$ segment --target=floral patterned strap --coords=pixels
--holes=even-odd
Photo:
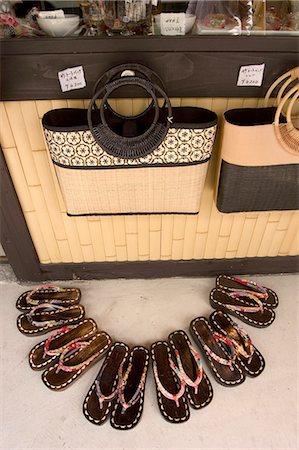
[[[70,331],[76,327],[76,325],[67,325],[55,331],[46,341],[44,345],[44,350],[43,359],[47,356],[59,356],[64,349],[69,345],[69,343],[64,346],[51,350],[50,351],[50,346],[53,339],[66,333]],[[77,341],[82,338],[78,338],[72,341],[72,342]]]
[[[86,348],[86,347],[91,344],[87,341],[76,341],[78,342],[73,342],[66,347],[65,348],[61,353],[58,362],[57,366],[56,373],[59,373],[59,371],[70,372],[75,372],[90,364],[95,358],[97,358],[100,353],[99,351],[95,353],[84,361],[76,365],[70,365],[66,366],[63,362],[66,357],[68,356],[67,354],[72,352],[75,350],[79,349],[79,351],[82,349]]]
[[[254,349],[252,341],[248,334],[246,333],[244,329],[235,323],[234,322],[234,327],[237,331],[244,343],[243,345],[241,344],[236,340],[227,334],[228,338],[232,343],[234,346],[237,353],[237,355],[241,354],[244,358],[248,359],[248,363],[250,363],[254,352]],[[248,348],[248,350],[245,349]]]
[[[231,279],[237,283],[244,285],[244,286],[254,290],[254,295],[259,298],[266,300],[268,297],[268,293],[266,288],[260,285],[259,285],[253,281],[249,280],[241,279],[235,277],[231,277]],[[226,287],[227,290],[234,291],[240,291],[240,289],[236,288]],[[252,292],[249,290],[245,290],[245,292]]]
[[[64,291],[64,289],[58,286],[49,284],[47,285],[43,285],[39,286],[35,289],[29,292],[26,297],[26,303],[33,306],[35,305],[39,305],[41,299],[33,299],[34,294],[39,293],[40,291],[41,294],[48,293],[53,293],[60,292]],[[50,302],[55,303],[55,299]]]
[[[104,404],[104,401],[110,401],[114,399],[118,391],[116,386],[116,388],[110,395],[106,396],[102,393],[99,380],[95,380],[95,383],[96,393],[98,397],[99,405],[100,409],[102,409]]]
[[[228,296],[235,299],[236,298],[244,297],[252,300],[258,305],[256,306],[250,306],[234,305],[226,304],[225,307],[230,310],[235,311],[244,312],[248,313],[263,312],[263,305],[260,299],[255,296],[254,294],[250,293],[247,291],[237,291],[235,292],[231,292],[227,293]]]
[[[173,394],[166,390],[162,384],[160,380],[158,372],[157,365],[155,361],[153,361],[153,370],[158,390],[163,394],[163,396],[169,399],[174,401],[177,407],[179,407],[179,399],[184,395],[185,389],[185,382],[183,379],[179,378],[181,382],[181,385],[179,391],[175,394]],[[174,363],[170,357],[169,358],[169,362],[170,366],[175,373],[177,372],[173,369]]]
[[[229,367],[233,372],[234,368],[233,365],[235,362],[237,354],[233,344],[229,338],[223,335],[216,332],[213,332],[213,336],[216,341],[224,343],[229,350],[230,354],[227,359],[221,357],[212,351],[212,349],[206,344],[203,345],[205,350],[209,355],[211,357],[220,364],[223,365],[229,366]]]
[[[132,363],[129,364],[124,374],[122,374],[124,363],[123,361],[119,368],[118,374],[119,380],[117,389],[119,401],[122,406],[122,413],[124,413],[128,408],[132,406],[138,401],[142,391],[145,385],[146,375],[147,366],[145,365],[142,373],[140,381],[135,392],[131,398],[127,403],[124,393],[127,381],[130,373],[132,369]]]
[[[179,378],[185,382],[188,386],[193,387],[194,387],[195,393],[196,395],[198,391],[198,387],[202,380],[203,374],[203,372],[201,360],[199,353],[194,349],[194,347],[189,344],[189,348],[194,358],[196,364],[196,368],[197,376],[195,380],[196,381],[192,381],[188,375],[186,373],[183,367],[183,366],[179,352],[176,348],[175,350],[175,354],[178,365],[177,367],[174,363],[173,360],[170,360],[170,364],[172,369],[175,371]]]
[[[32,308],[30,312],[26,314],[26,316],[31,324],[37,327],[42,326],[50,326],[59,324],[63,324],[65,322],[62,320],[40,320],[36,317],[36,313],[41,312],[43,311],[41,310],[47,310],[43,312],[57,312],[64,309],[64,307],[62,306],[47,303],[43,303],[36,306]]]

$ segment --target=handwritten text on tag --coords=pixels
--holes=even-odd
[[[185,14],[183,13],[162,13],[160,14],[161,34],[164,35],[168,35],[172,36],[179,35],[185,35]]]
[[[65,92],[77,89],[84,88],[86,85],[83,68],[82,66],[76,66],[78,67],[74,67],[66,69],[62,71],[58,72],[58,76],[60,83],[62,92]]]
[[[245,87],[254,86],[261,86],[262,84],[265,66],[265,64],[261,64],[259,65],[253,65],[241,66],[239,73],[237,84],[237,86],[247,86]]]

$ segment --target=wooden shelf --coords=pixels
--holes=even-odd
[[[96,79],[106,70],[115,65],[126,62],[140,62],[156,70],[165,81],[169,96],[174,97],[262,97],[273,80],[286,71],[298,64],[298,38],[294,36],[199,36],[191,35],[182,37],[144,36],[125,37],[121,36],[108,37],[32,38],[0,40],[1,82],[1,100],[89,98]],[[87,85],[86,88],[65,93],[61,92],[57,76],[58,71],[78,65],[83,65]],[[237,87],[236,82],[240,65],[266,63],[263,87]],[[123,91],[117,97],[137,96],[132,92]]]

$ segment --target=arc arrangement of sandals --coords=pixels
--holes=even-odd
[[[42,379],[45,385],[52,390],[59,391],[68,387],[90,367],[106,355],[105,359],[83,402],[83,413],[90,422],[96,425],[101,425],[109,418],[112,426],[117,429],[124,430],[133,428],[139,421],[142,415],[146,380],[150,358],[152,362],[158,405],[163,418],[172,423],[186,422],[190,416],[190,408],[200,409],[208,405],[213,399],[213,391],[211,383],[203,367],[200,354],[183,330],[178,330],[171,333],[166,340],[154,342],[149,350],[142,346],[136,346],[130,349],[124,342],[112,342],[111,337],[104,331],[99,331],[93,319],[84,317],[85,313],[84,307],[80,303],[81,293],[78,288],[43,285],[33,290],[24,292],[17,300],[16,306],[22,313],[17,319],[17,326],[20,332],[28,336],[41,335],[53,331],[50,336],[33,347],[29,354],[29,364],[32,369],[42,371]],[[254,282],[224,275],[219,275],[216,280],[216,287],[210,292],[210,304],[216,309],[209,318],[197,317],[191,321],[190,331],[210,370],[216,381],[225,386],[232,387],[244,383],[246,376],[256,377],[264,370],[265,364],[264,358],[255,346],[246,331],[230,318],[231,314],[249,325],[262,328],[270,325],[276,316],[273,310],[278,306],[278,299],[275,292]]]

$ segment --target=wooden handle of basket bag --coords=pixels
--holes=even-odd
[[[274,128],[276,137],[283,148],[290,153],[294,154],[299,156],[299,130],[293,125],[291,113],[296,101],[299,97],[299,83],[297,83],[283,98],[280,102],[277,108],[274,121]],[[280,123],[280,115],[285,104],[289,99],[291,99],[288,106],[286,116],[286,123]]]
[[[299,79],[299,66],[298,66],[287,72],[281,76],[276,80],[274,82],[270,87],[267,92],[264,99],[264,107],[267,107],[271,95],[275,88],[278,86],[286,79],[286,80],[280,88],[277,95],[276,100],[276,105],[279,105],[286,89],[294,80]]]

